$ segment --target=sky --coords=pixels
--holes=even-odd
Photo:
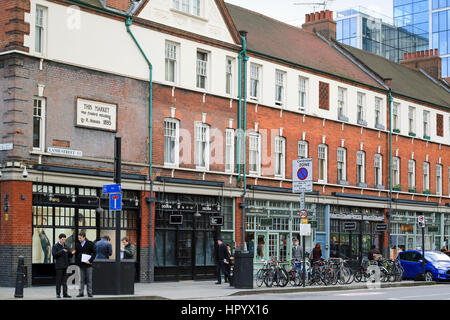
[[[294,5],[294,3],[322,3],[326,1],[328,2],[326,9],[334,11],[334,12],[360,6],[364,7],[382,14],[392,19],[393,13],[393,0],[313,0],[224,0],[226,2],[240,6],[260,13],[281,21],[297,26],[301,26],[304,22],[305,18],[305,14],[314,12],[314,5]],[[319,6],[315,5],[315,11],[323,10],[323,6]]]

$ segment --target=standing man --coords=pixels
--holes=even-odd
[[[94,243],[86,238],[86,234],[84,231],[80,231],[78,237],[78,241],[76,244],[76,263],[80,268],[81,276],[81,280],[79,293],[77,297],[84,297],[84,288],[86,282],[87,284],[87,289],[88,297],[92,297],[92,272],[93,274],[92,264],[95,259],[96,255],[96,248]]]
[[[301,274],[301,263],[303,260],[303,251],[299,244],[299,240],[295,238],[294,242],[294,246],[292,249],[292,259],[295,259],[294,263],[298,274]]]
[[[229,253],[226,246],[223,243],[223,241],[220,237],[217,241],[218,245],[216,255],[216,268],[218,279],[217,277],[218,281],[217,280],[216,284],[221,284],[221,272],[223,272],[225,276],[225,278],[229,278],[231,276],[230,275],[225,265],[228,261],[230,258]]]
[[[96,259],[109,259],[109,258],[112,254],[112,246],[110,242],[110,238],[108,235],[104,235],[101,240],[96,243]]]
[[[122,239],[122,243],[124,246],[124,247],[122,250],[121,248],[121,252],[123,252],[123,259],[133,259],[136,249],[134,245],[129,241],[128,237],[123,237]]]
[[[55,260],[56,282],[56,297],[61,299],[61,284],[63,287],[63,298],[72,298],[68,295],[67,286],[67,269],[69,265],[69,258],[75,253],[74,249],[71,253],[69,248],[65,245],[66,239],[66,235],[62,233],[59,236],[59,242],[53,245],[52,250],[52,254]]]

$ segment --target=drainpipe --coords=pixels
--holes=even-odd
[[[149,231],[148,264],[148,282],[151,282],[151,278],[152,263],[151,259],[152,249],[152,224],[153,214],[152,216],[154,199],[153,196],[153,189],[152,166],[152,72],[153,68],[151,63],[148,59],[146,55],[131,31],[130,26],[132,25],[132,21],[131,17],[127,17],[125,24],[128,32],[147,63],[149,68],[149,119],[148,123],[149,137],[149,171],[148,176],[150,183],[150,191],[149,218],[149,223],[148,225]]]
[[[388,258],[390,254],[391,242],[390,234],[391,232],[390,224],[392,213],[392,105],[393,99],[391,89],[390,87],[388,92],[389,106],[389,159],[389,214],[387,218],[388,218]]]
[[[246,125],[246,121],[247,87],[247,64],[248,58],[246,50],[247,50],[247,46],[246,41],[247,31],[243,30],[239,32],[241,40],[242,40],[243,48],[239,55],[239,67],[241,67],[242,59],[244,63],[244,83],[243,98],[244,102],[243,139],[244,140],[243,157],[244,164],[243,171],[243,191],[241,207],[242,207],[242,252],[245,247],[245,211],[246,203],[245,199],[246,195]],[[239,79],[240,83],[239,98],[240,96],[239,107],[239,123],[241,123],[242,101],[242,80],[241,76],[243,71],[240,68],[240,74]],[[239,169],[238,182],[240,179],[240,164]],[[240,140],[242,140],[242,131],[240,134]],[[241,146],[241,141],[239,141],[239,150]],[[239,154],[239,160],[240,158],[240,152]]]

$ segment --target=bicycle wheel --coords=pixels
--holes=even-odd
[[[347,284],[351,284],[354,280],[354,275],[352,270],[350,269],[352,268],[346,267],[347,271],[348,276],[349,275],[347,280],[346,283]]]
[[[354,281],[357,283],[361,282],[363,277],[362,275],[362,271],[360,270],[358,270],[358,271],[354,273]]]
[[[285,287],[289,281],[289,278],[286,270],[282,268],[279,268],[277,271],[277,285],[281,287]]]
[[[260,269],[260,271],[259,269],[256,275],[256,283],[258,287],[261,287],[264,282],[265,276],[265,271],[264,269]]]
[[[276,273],[272,270],[267,270],[269,271],[266,271],[264,279],[264,283],[265,283],[267,287],[272,287],[273,285],[275,274]]]
[[[327,277],[328,283],[332,285],[336,285],[338,281],[337,277],[333,269],[332,270],[331,268],[327,270]]]

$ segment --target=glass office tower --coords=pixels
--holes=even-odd
[[[337,33],[336,37],[339,42],[370,52],[380,55],[392,61],[398,62],[403,58],[403,53],[419,51],[428,49],[428,38],[415,34],[407,29],[395,27],[391,18],[382,15],[362,7],[337,12],[335,19],[337,23]]]
[[[438,52],[442,59],[442,77],[450,77],[450,48],[449,44],[450,34],[450,0],[393,0],[394,12],[394,23],[396,27],[400,27],[422,37],[429,39],[429,49],[438,49]]]

